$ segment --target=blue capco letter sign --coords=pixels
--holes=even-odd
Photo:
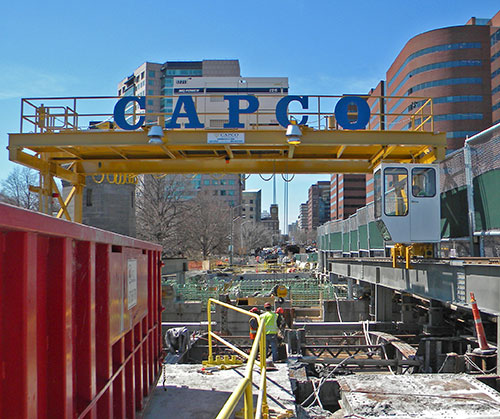
[[[370,119],[370,109],[365,99],[357,96],[344,96],[337,102],[334,113],[337,121],[343,129],[353,130],[365,129]],[[229,121],[223,125],[225,129],[233,129],[244,128],[244,124],[240,123],[239,118],[241,114],[251,114],[257,111],[259,107],[259,101],[256,96],[248,95],[239,95],[235,96],[227,95],[223,98],[228,102]],[[180,128],[182,126],[177,122],[177,118],[185,118],[189,121],[184,127],[189,128],[204,128],[204,124],[200,122],[192,96],[182,95],[178,97],[174,111],[164,127],[168,129]],[[121,128],[125,130],[135,130],[141,127],[145,121],[145,116],[141,116],[135,124],[130,124],[125,116],[127,106],[132,102],[136,102],[141,110],[146,110],[146,97],[127,96],[120,99],[116,104],[114,110],[114,121]],[[291,102],[299,102],[304,110],[309,108],[309,96],[285,96],[277,103],[275,111],[278,123],[285,128],[290,124],[288,117],[288,107]],[[349,105],[355,105],[357,109],[357,121],[350,121],[348,115]],[[304,115],[298,124],[303,125],[307,123],[308,117]]]

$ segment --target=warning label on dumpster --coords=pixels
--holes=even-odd
[[[129,259],[128,262],[128,271],[127,269],[128,275],[128,311],[132,308],[137,305],[137,259]]]

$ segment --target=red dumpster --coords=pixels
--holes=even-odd
[[[160,370],[159,358],[161,349],[161,284],[160,269],[161,247],[153,244],[75,223],[69,222],[0,203],[0,418],[132,418],[141,410]]]

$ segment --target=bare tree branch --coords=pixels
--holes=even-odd
[[[272,245],[272,235],[270,230],[260,223],[258,222],[248,220],[242,222],[239,227],[240,254],[247,254],[251,251],[260,248],[266,247]]]
[[[189,181],[182,176],[174,175],[161,176],[151,175],[144,175],[139,177],[136,189],[136,208],[137,234],[139,238],[155,242],[163,246],[163,255],[168,256],[178,255],[183,250],[179,230],[183,222],[183,217],[187,214],[186,195],[191,193]]]
[[[189,212],[184,219],[185,223],[182,229],[184,239],[187,245],[186,249],[193,256],[197,253],[201,254],[202,259],[206,259],[213,255],[226,253],[230,231],[231,223],[230,211],[229,206],[213,197],[207,192],[201,191],[196,197],[189,201]]]
[[[2,187],[1,192],[5,197],[6,202],[10,203],[17,206],[32,210],[38,210],[38,194],[29,191],[29,186],[38,184],[39,181],[37,173],[33,170],[26,167],[15,167],[10,173],[6,179],[1,183]]]

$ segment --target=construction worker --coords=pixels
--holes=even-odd
[[[268,301],[264,305],[265,312],[259,317],[265,322],[266,342],[266,352],[270,345],[271,346],[272,358],[273,362],[277,362],[278,358],[278,346],[277,335],[278,331],[277,320],[278,316],[274,311],[273,313],[271,305]]]
[[[255,339],[258,327],[258,322],[256,318],[255,317],[251,317],[249,321],[249,326],[250,330],[249,335],[250,333],[250,337],[253,341]],[[253,307],[250,311],[252,313],[256,313],[254,314],[260,315],[260,311],[257,307]]]
[[[283,331],[286,325],[286,322],[284,316],[284,310],[282,307],[278,307],[276,310],[276,314],[278,315],[277,320],[277,324],[278,328],[282,333],[283,335]]]

